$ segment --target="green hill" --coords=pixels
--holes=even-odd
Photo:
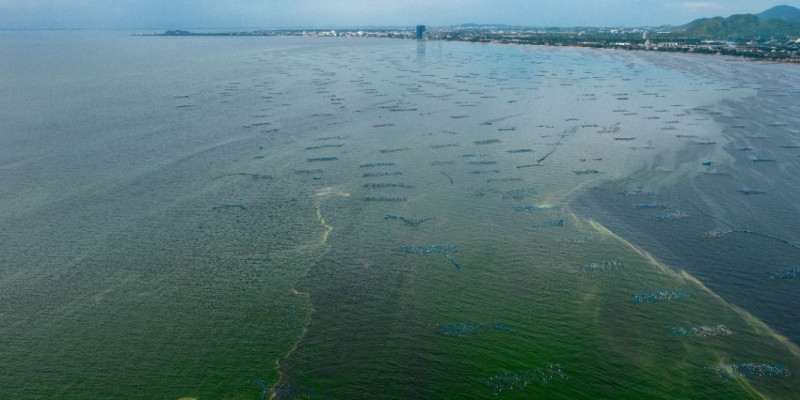
[[[728,40],[746,40],[758,38],[764,39],[771,38],[783,39],[787,37],[800,37],[800,24],[791,23],[780,19],[766,19],[750,14],[738,14],[726,18],[720,17],[699,19],[675,29],[675,31],[694,38]]]
[[[800,9],[790,6],[784,5],[780,5],[782,6],[777,6],[756,15],[758,17],[764,19],[777,19],[793,23],[800,23]]]

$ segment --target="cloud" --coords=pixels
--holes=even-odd
[[[687,9],[692,10],[709,9],[720,8],[723,6],[719,3],[715,2],[682,2],[680,7]]]

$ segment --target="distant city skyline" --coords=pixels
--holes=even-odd
[[[431,26],[459,25],[464,23],[570,27],[575,26],[653,26],[669,24],[678,25],[700,18],[748,13],[757,13],[778,5],[800,6],[800,1],[747,0],[691,1],[650,0],[456,0],[433,2],[422,0],[233,0],[224,1],[204,0],[0,0],[0,29],[156,29],[197,28],[287,28],[414,26],[420,24]]]

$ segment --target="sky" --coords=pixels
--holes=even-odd
[[[800,0],[728,0],[706,1],[644,0],[0,0],[0,29],[178,29],[203,28],[347,27],[408,26],[423,24],[431,26],[453,25],[464,23],[503,24],[533,26],[602,26],[606,27],[635,26],[680,25],[699,18],[746,13],[758,13],[776,5],[785,4],[800,8]]]

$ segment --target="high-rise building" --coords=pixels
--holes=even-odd
[[[426,26],[424,25],[417,25],[416,28],[416,39],[423,39],[424,34],[426,30]]]

